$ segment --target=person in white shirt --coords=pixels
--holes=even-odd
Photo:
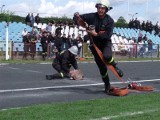
[[[22,37],[26,36],[28,32],[26,28],[24,28],[24,30],[22,32]]]

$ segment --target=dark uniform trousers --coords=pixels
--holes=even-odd
[[[32,59],[34,59],[36,52],[36,43],[32,42],[30,44],[30,54]]]
[[[95,61],[98,67],[102,77],[102,79],[106,85],[109,85],[110,84],[109,79],[107,68],[106,63],[105,65],[99,56],[93,45],[90,45],[90,49],[91,49],[93,56],[94,54]],[[110,64],[115,65],[114,58],[113,60],[112,54],[112,50],[111,46],[112,48],[112,43],[109,41],[107,41],[106,44],[102,43],[104,44],[100,43],[102,44],[96,44],[96,45],[100,50],[103,54],[104,59]]]
[[[44,61],[45,59],[45,58],[47,55],[48,44],[47,43],[43,43],[42,46],[42,57]]]
[[[24,50],[23,59],[27,59],[27,55],[29,54],[30,44],[31,43],[24,43]]]

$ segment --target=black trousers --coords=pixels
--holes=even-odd
[[[110,84],[109,77],[106,64],[103,63],[103,62],[99,56],[93,45],[90,45],[90,48],[93,55],[96,63],[99,69],[100,73],[102,77],[102,79],[104,82],[106,86]],[[100,49],[100,50],[103,54],[104,59],[109,63],[111,64],[115,64],[115,63],[112,56],[112,43],[109,41],[105,43],[100,43],[95,45]]]
[[[47,44],[42,44],[42,53],[43,55],[47,54],[47,50],[48,46]]]
[[[30,43],[30,53],[31,55],[35,55],[36,53],[36,44],[34,43]]]

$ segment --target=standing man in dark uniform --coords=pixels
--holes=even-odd
[[[55,42],[54,40],[54,45],[55,49],[57,49],[59,53],[61,52],[62,40],[61,33],[62,35],[61,31],[62,29],[63,28],[59,27],[55,30],[55,34],[56,36],[54,38]]]
[[[29,53],[30,44],[31,38],[30,32],[28,32],[27,35],[23,36],[24,50],[23,59],[27,60],[27,56]]]
[[[40,22],[40,19],[39,14],[38,12],[36,17],[35,15],[35,21],[37,24],[37,26]]]
[[[47,35],[48,34],[45,30],[42,34],[41,40],[42,50],[42,58],[44,61],[47,55],[48,44],[50,43],[49,39]]]
[[[30,53],[32,60],[34,60],[36,52],[36,48],[37,38],[36,33],[35,31],[33,35],[31,35],[30,48]]]
[[[77,24],[77,21],[85,21],[88,25],[88,26],[92,25],[95,26],[95,31],[88,31],[88,32],[91,36],[93,39],[94,44],[97,46],[102,53],[104,58],[108,63],[114,67],[120,77],[124,76],[123,75],[123,72],[117,67],[113,57],[112,56],[112,47],[111,38],[113,31],[114,26],[114,22],[112,18],[107,14],[106,14],[110,9],[111,11],[112,7],[111,8],[108,0],[98,0],[98,1],[95,6],[97,8],[97,12],[93,13],[83,14],[84,15],[75,14],[74,18],[73,18]],[[105,92],[108,93],[110,89],[110,82],[107,70],[107,67],[103,62],[97,53],[92,43],[90,43],[90,48],[95,59],[95,61],[98,66],[102,79],[105,84]],[[79,17],[80,15],[80,19]]]

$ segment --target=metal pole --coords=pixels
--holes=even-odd
[[[130,11],[130,7],[129,0],[128,1],[128,15]],[[128,18],[128,24],[129,22],[129,16]]]
[[[6,28],[6,60],[10,59],[9,58],[8,49],[8,29],[9,23],[7,23]]]
[[[1,8],[1,12],[2,14],[3,7],[6,5],[2,5]]]

